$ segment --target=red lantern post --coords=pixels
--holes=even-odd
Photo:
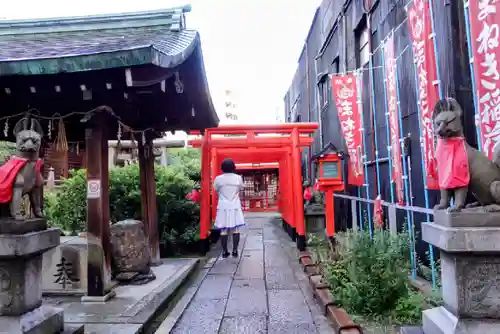
[[[317,162],[319,166],[319,176],[317,184],[318,190],[325,192],[325,214],[326,234],[328,238],[333,239],[335,235],[334,206],[334,202],[333,195],[335,191],[343,191],[345,188],[342,176],[341,157],[337,152],[324,155],[322,155],[317,158]]]

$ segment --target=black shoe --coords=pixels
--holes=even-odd
[[[221,241],[222,250],[223,250],[222,256],[223,258],[227,258],[230,254],[228,251],[227,245],[228,239],[228,235],[221,235],[220,239]]]
[[[240,234],[238,233],[234,233],[233,236],[233,249],[232,256],[236,258],[237,256],[238,258],[238,247],[240,239]]]

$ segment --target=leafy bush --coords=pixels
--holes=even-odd
[[[184,149],[169,149],[169,152],[172,164],[180,167],[183,171],[189,178],[191,180],[195,182],[200,182],[201,178],[201,158],[199,149],[190,148]]]
[[[409,257],[410,238],[407,232],[394,235],[387,231],[377,228],[372,239],[367,231],[340,233],[338,238],[341,242],[338,248],[337,260],[325,266],[325,275],[336,301],[349,311],[357,314],[376,318],[382,316],[394,319],[397,322],[414,323],[419,321],[424,303],[424,297],[420,294],[413,291],[408,279],[411,269]]]
[[[16,149],[15,143],[6,141],[0,141],[0,165],[3,165],[9,157],[15,153]]]
[[[44,192],[44,210],[50,224],[73,234],[80,231],[86,231],[86,170],[72,170],[71,178],[63,179],[58,189],[48,192]]]
[[[155,166],[156,196],[158,220],[158,229],[162,244],[173,252],[177,252],[181,244],[190,244],[196,241],[199,236],[198,230],[199,214],[199,205],[185,199],[186,194],[192,189],[194,182],[188,178],[180,166],[171,166],[165,167]],[[45,193],[45,211],[50,223],[66,231],[86,231],[86,170],[73,170],[69,178],[62,181],[58,190]],[[109,188],[110,218],[112,223],[126,219],[141,219],[142,214],[139,169],[137,163],[123,167],[118,167],[110,169]]]
[[[428,266],[424,265],[422,260],[418,258],[417,259],[417,274],[420,278],[421,277],[430,282],[432,281],[432,269]],[[436,286],[441,289],[441,266],[440,259],[436,257],[435,253],[434,256],[434,262],[436,273]],[[431,262],[431,258],[429,250],[425,252],[428,262]]]

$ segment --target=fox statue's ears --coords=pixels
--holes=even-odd
[[[433,119],[435,119],[441,112],[446,111],[450,111],[454,112],[458,115],[459,119],[462,115],[463,111],[460,105],[454,98],[448,97],[438,101],[434,107],[432,118]]]
[[[43,137],[43,130],[39,122],[30,115],[32,114],[27,113],[24,117],[15,124],[13,131],[14,136],[18,137],[17,136],[21,131],[30,130],[37,132],[41,136]]]

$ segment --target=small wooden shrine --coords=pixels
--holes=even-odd
[[[254,163],[252,164],[240,164],[236,165],[237,171],[243,177],[244,187],[241,196],[242,209],[248,212],[271,211],[278,211],[279,177],[279,163]]]
[[[27,113],[37,119],[44,129],[43,143],[71,160],[73,153],[85,155],[88,181],[87,203],[88,251],[88,296],[104,296],[110,269],[108,172],[108,140],[132,140],[138,143],[139,163],[141,169],[142,217],[154,261],[159,260],[154,168],[154,154],[153,139],[162,137],[166,131],[182,130],[186,131],[217,127],[219,120],[214,109],[207,85],[199,33],[185,27],[185,13],[190,11],[190,5],[166,10],[110,15],[34,20],[0,21],[0,123],[3,129],[3,140],[13,140],[12,126]]]

